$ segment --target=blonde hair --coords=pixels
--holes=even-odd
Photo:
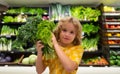
[[[65,24],[66,22],[71,23],[73,24],[76,29],[76,33],[77,31],[76,36],[73,42],[74,45],[80,45],[81,44],[81,40],[82,36],[81,38],[82,31],[82,27],[81,24],[79,20],[73,17],[65,17],[60,20],[59,21],[55,30],[54,29],[54,33],[55,35],[57,40],[59,40],[59,36],[61,31],[61,26]]]

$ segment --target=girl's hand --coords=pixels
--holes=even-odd
[[[37,41],[36,44],[36,49],[38,52],[42,52],[42,48],[45,46],[40,42],[42,41]]]
[[[58,43],[57,42],[57,41],[55,36],[52,32],[52,39],[53,45]]]

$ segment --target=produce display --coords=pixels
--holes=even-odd
[[[96,38],[89,38],[91,39],[87,38],[82,39],[82,45],[85,51],[90,51],[88,52],[93,51],[97,51],[98,50],[98,46],[99,36],[96,36]]]
[[[37,40],[41,40],[42,42],[45,46],[43,50],[43,54],[45,54],[47,60],[49,57],[55,57],[51,55],[55,55],[52,53],[54,52],[53,47],[51,43],[51,40],[52,32],[54,29],[56,25],[55,24],[53,21],[44,20],[40,19],[42,18],[38,16],[33,18],[29,18],[25,25],[22,25],[22,26],[18,28],[18,34],[16,39],[13,44],[12,49],[17,49],[23,51],[22,46],[26,46],[28,42],[29,43],[33,45],[34,45]],[[19,48],[20,47],[22,48]]]
[[[0,46],[0,64],[7,63],[11,63],[19,65],[35,65],[36,56],[36,52],[35,45],[34,45],[37,40],[41,40],[42,42],[45,46],[42,51],[43,51],[43,55],[44,55],[46,59],[51,59],[55,57],[56,57],[56,55],[54,51],[53,46],[51,42],[51,34],[56,26],[56,24],[52,21],[57,20],[58,20],[62,17],[67,16],[73,16],[77,18],[83,23],[81,23],[82,25],[82,30],[84,34],[84,36],[82,39],[82,45],[85,51],[85,53],[88,52],[98,52],[97,55],[90,57],[89,56],[86,58],[83,57],[82,61],[80,65],[95,66],[108,66],[109,64],[112,66],[116,65],[119,66],[119,57],[120,57],[118,52],[115,52],[111,51],[109,61],[103,56],[98,56],[98,54],[102,54],[97,51],[99,50],[98,46],[101,35],[99,34],[99,30],[103,29],[103,27],[105,31],[100,31],[105,33],[103,34],[105,38],[109,38],[106,40],[102,40],[108,45],[113,45],[117,44],[119,47],[120,41],[119,36],[120,38],[120,33],[119,28],[120,30],[119,18],[117,17],[115,18],[113,14],[108,17],[110,13],[106,15],[106,14],[102,13],[104,14],[102,15],[107,17],[103,19],[103,24],[99,24],[98,19],[99,16],[101,16],[101,12],[96,8],[85,7],[81,6],[66,6],[58,4],[56,5],[53,4],[52,9],[52,14],[53,14],[50,19],[49,15],[45,13],[47,12],[44,10],[35,8],[24,8],[26,7],[18,8],[12,8],[8,10],[4,13],[1,14],[4,16],[1,23],[2,25],[1,31]],[[114,11],[114,9],[113,8],[105,7],[104,6],[104,11]],[[13,59],[13,54],[19,53],[17,57]],[[20,27],[11,27],[11,23],[12,25],[16,25],[16,24]],[[87,21],[87,23],[85,22],[83,22],[81,21]],[[100,26],[102,25],[102,28]],[[5,53],[7,52],[8,54]]]
[[[115,11],[115,8],[110,6],[104,6],[103,9],[104,12],[111,12]]]
[[[15,59],[15,57],[13,60],[12,56],[3,54],[2,52],[0,55],[0,64],[9,64],[13,65],[11,64],[24,65],[35,65],[35,60],[36,62],[37,55],[33,54],[31,54],[28,56],[27,57],[23,55],[22,56]]]
[[[102,23],[103,27],[103,31],[102,29],[103,35],[103,42],[104,48],[106,45],[108,50],[109,50],[108,54],[109,53],[108,55],[109,59],[109,65],[112,66],[120,66],[120,49],[119,51],[120,47],[120,18],[119,20],[120,15],[119,8],[112,7],[108,6],[104,6],[103,9],[104,13],[103,11],[103,20],[102,18],[103,22],[102,21],[103,25]]]
[[[92,21],[98,21],[98,16],[100,16],[101,15],[100,10],[91,8],[91,7],[77,6],[71,6],[70,11],[71,11],[71,15],[81,20]]]
[[[95,25],[92,23],[88,24],[87,22],[86,24],[82,24],[82,31],[88,35],[89,36],[91,35],[89,34],[94,34],[98,32],[100,28],[99,25]]]
[[[12,61],[12,57],[9,56],[2,53],[0,55],[0,63],[9,62],[11,62]]]
[[[29,55],[28,57],[24,57],[21,61],[20,63],[23,64],[30,65],[28,64],[32,65],[36,65],[35,64],[37,58],[37,55],[33,54]]]
[[[85,51],[97,51],[98,49],[98,42],[100,38],[99,34],[97,34],[100,28],[98,25],[94,25],[93,23],[88,24],[90,23],[84,23],[86,24],[82,24],[82,30],[84,33],[84,38],[82,40],[82,45]],[[94,35],[94,36],[93,37],[93,35]]]
[[[110,59],[109,57],[110,61],[110,65],[113,66],[120,66],[120,51],[118,51],[110,50]]]
[[[95,66],[99,66],[102,65],[100,66],[104,65],[102,66],[107,65],[109,64],[106,59],[102,56],[100,56],[96,57],[98,56],[95,57],[82,59],[82,61],[80,65],[85,65],[92,66],[90,65]]]
[[[59,3],[55,3],[57,4],[52,4],[51,7],[52,13],[51,11],[52,14],[51,19],[54,20],[58,20],[62,17],[69,16],[73,16],[79,19],[79,20],[94,21],[98,21],[98,16],[100,16],[101,15],[100,10],[89,7],[80,6],[76,6],[62,5]]]
[[[120,32],[109,32],[105,33],[105,36],[110,37],[116,37],[117,38],[118,37],[119,39],[120,35]]]
[[[4,25],[1,30],[1,35],[5,35],[3,36],[8,35],[17,35],[17,31],[18,32],[16,28],[11,28],[10,26]]]
[[[11,51],[12,39],[2,38],[0,38],[0,51]]]
[[[67,16],[71,16],[70,7],[72,6],[67,5],[63,5],[59,3],[54,3],[56,4],[51,4],[51,20],[54,21],[54,20],[58,20],[63,17]]]
[[[26,18],[27,20],[27,15],[20,14],[14,17],[10,16],[4,16],[3,19],[3,23],[14,22],[26,22],[27,21]]]
[[[104,37],[108,37],[108,40],[105,40],[104,44],[105,42],[105,44],[114,45],[119,45],[120,43],[120,38],[119,40],[120,36],[120,31],[119,33],[120,28],[119,17],[119,12],[116,12],[116,10],[114,11],[109,11],[108,13],[108,11],[104,13],[105,19],[104,27],[107,31],[104,35]],[[106,7],[105,6],[105,8],[106,8]],[[112,8],[113,8],[113,7],[112,6]],[[114,7],[114,9],[115,9],[115,8]]]
[[[17,39],[13,41],[12,46],[13,51],[14,49],[18,49],[18,51],[24,51],[23,45],[25,47],[27,47],[27,43],[30,43],[31,44],[31,48],[32,47],[36,40],[37,40],[35,34],[36,36],[37,28],[37,23],[38,25],[41,21],[42,20],[40,16],[35,16],[37,17],[32,17],[28,18],[26,24],[25,24],[18,28],[18,34],[16,38]]]
[[[36,8],[32,7],[34,8],[30,7],[17,7],[19,8],[15,7],[17,8],[11,8],[7,10],[4,14],[8,13],[11,14],[27,14],[36,15],[34,14],[43,15],[41,14],[48,12],[44,9],[40,8]]]
[[[105,28],[108,29],[120,29],[120,24],[115,25],[117,24],[105,24]]]
[[[25,63],[22,63],[22,60],[27,57],[26,56],[30,55],[30,53],[35,53],[36,51],[35,46],[33,45],[37,39],[34,36],[36,35],[37,25],[38,24],[42,21],[40,20],[48,20],[49,18],[48,14],[47,13],[46,15],[47,11],[41,8],[33,8],[27,7],[29,8],[24,7],[20,7],[16,8],[11,8],[9,9],[5,12],[1,13],[3,17],[2,16],[1,24],[2,24],[0,36],[1,37],[0,40],[0,54],[4,54],[5,56],[6,57],[0,56],[0,62],[1,66],[3,64],[9,64],[14,65],[14,64],[18,65],[23,64]],[[7,61],[3,59],[7,59],[5,57],[9,58],[6,56],[11,56],[9,57],[13,60]],[[33,60],[36,58],[34,56],[34,59],[32,57],[29,64],[28,65],[33,63],[32,59]],[[18,56],[14,57],[13,58],[13,54],[17,54],[18,52]],[[22,56],[21,55],[21,54],[25,56],[24,57]]]

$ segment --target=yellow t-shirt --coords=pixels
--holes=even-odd
[[[67,72],[63,67],[60,62],[58,58],[54,58],[56,59],[46,60],[48,61],[44,60],[44,64],[49,67],[49,69],[50,73],[48,74],[76,74],[77,70],[75,70],[70,73]],[[68,57],[73,61],[74,61],[79,65],[84,51],[82,47],[80,45],[78,46],[73,46],[65,47],[61,47],[61,48]]]

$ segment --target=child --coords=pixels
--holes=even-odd
[[[54,59],[49,60],[45,60],[42,55],[42,51],[41,49],[45,46],[41,44],[40,41],[37,41],[36,46],[37,52],[36,69],[37,73],[40,74],[44,71],[47,66],[49,67],[50,74],[76,74],[84,51],[83,50],[83,49],[80,44],[81,44],[81,37],[82,39],[81,35],[82,29],[80,22],[75,18],[71,17],[68,17],[61,19],[58,23],[57,27],[54,32],[52,39],[52,41],[55,51],[57,55],[58,56]]]

